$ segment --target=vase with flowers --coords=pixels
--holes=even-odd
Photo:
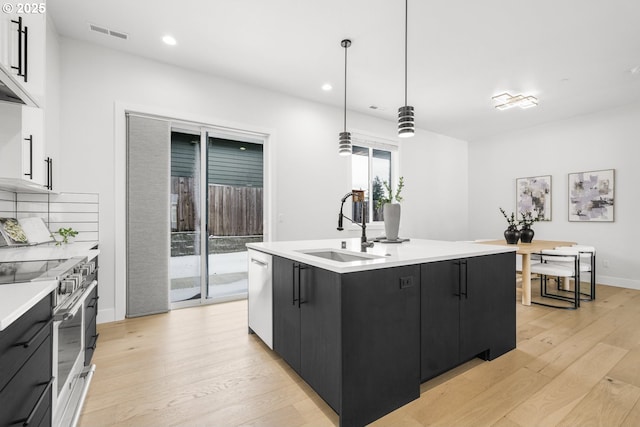
[[[395,193],[387,181],[382,181],[386,191],[387,192],[378,198],[376,208],[379,209],[382,207],[386,239],[388,241],[399,241],[398,236],[401,211],[401,207],[400,202],[404,199],[401,195],[404,185],[404,177],[399,177],[398,185],[397,185]],[[393,203],[395,199],[397,203]]]
[[[529,212],[521,212],[522,220],[519,221],[521,225],[520,234],[520,239],[522,243],[531,243],[533,239],[534,235],[534,230],[530,228],[534,222],[539,221],[539,217],[537,215],[534,219],[532,212],[528,211]]]
[[[504,236],[507,244],[517,244],[520,237],[520,232],[518,229],[518,222],[516,218],[514,213],[512,212],[510,216],[507,216],[506,212],[500,207],[499,209],[507,221],[508,227],[504,232]]]

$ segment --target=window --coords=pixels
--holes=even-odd
[[[377,208],[377,202],[382,197],[388,197],[384,182],[388,184],[396,181],[397,171],[397,150],[396,145],[375,143],[371,141],[354,138],[351,160],[352,172],[352,189],[365,190],[364,212],[367,223],[384,221],[382,207]],[[362,202],[354,202],[352,206],[352,218],[359,224],[362,220]]]

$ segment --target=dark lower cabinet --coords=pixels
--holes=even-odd
[[[38,303],[6,329],[0,332],[0,426],[22,425],[51,426],[52,369],[52,295],[50,294]]]
[[[360,426],[368,424],[420,396],[420,266],[414,265],[394,268],[342,274],[342,410],[340,414],[342,426]]]
[[[333,409],[339,412],[340,404],[340,275],[329,271],[274,256],[273,273],[273,306],[274,329],[273,340],[274,350],[310,385]]]
[[[478,355],[487,361],[502,355],[515,347],[515,252],[428,263],[421,265],[421,380],[428,380]]]
[[[96,286],[84,302],[85,329],[84,333],[85,351],[85,355],[84,366],[90,366],[93,354],[97,345],[98,335],[96,325],[96,319],[98,308],[98,287]]]
[[[274,256],[273,273],[273,307],[274,349],[340,416],[341,426],[363,426],[418,397],[420,384],[420,298],[420,266],[411,266],[344,274],[340,274]]]

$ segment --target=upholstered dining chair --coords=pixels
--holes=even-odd
[[[563,249],[556,249],[544,250],[539,253],[541,262],[531,265],[531,272],[540,275],[540,292],[542,298],[549,298],[564,301],[572,304],[568,306],[550,304],[533,300],[532,303],[556,308],[573,309],[577,309],[580,305],[580,251],[572,247]],[[548,288],[548,277],[555,277],[559,282],[561,278],[574,279],[574,284],[573,289],[558,289],[557,293],[550,292]]]
[[[581,290],[580,294],[588,298],[582,298],[582,301],[591,301],[595,299],[596,291],[596,249],[592,246],[576,244],[570,247],[558,247],[559,250],[570,249],[578,250],[580,254],[580,270],[581,274],[588,273],[590,277],[590,292],[587,294]]]

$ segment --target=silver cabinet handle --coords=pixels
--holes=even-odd
[[[262,261],[252,258],[251,257],[251,262],[259,265],[263,267],[267,267],[268,265],[269,264]]]

